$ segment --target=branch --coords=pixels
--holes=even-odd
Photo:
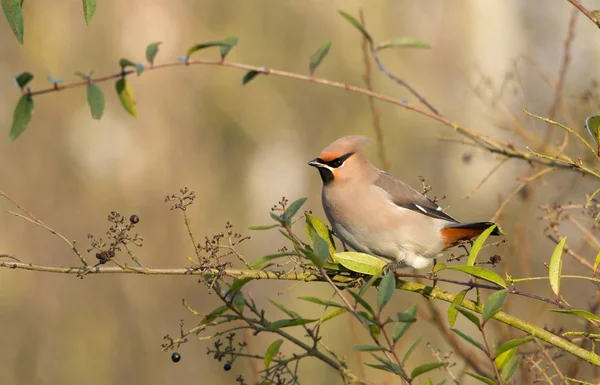
[[[268,279],[273,280],[290,280],[307,282],[314,281],[326,282],[326,279],[313,273],[282,273],[270,271],[230,269],[224,270],[186,267],[188,268],[166,268],[130,267],[125,264],[123,268],[116,266],[87,268],[83,267],[56,267],[20,262],[0,260],[0,267],[12,269],[19,269],[54,273],[81,274],[87,271],[87,274],[134,274],[157,275],[202,275],[213,274],[236,278]],[[584,349],[558,336],[527,322],[503,312],[498,312],[493,318],[572,354],[588,362],[593,365],[600,366],[600,356]],[[437,299],[451,304],[457,295],[437,288],[422,284],[398,280],[396,284],[396,289],[420,294],[430,299]],[[484,307],[464,298],[462,306],[467,309],[481,314]],[[352,283],[357,280],[348,276],[336,275],[330,279],[335,283],[346,284]],[[477,285],[474,283],[464,283],[468,285]]]
[[[600,28],[600,21],[595,17],[594,13],[593,13],[584,7],[576,0],[566,0],[570,3],[582,13],[595,24]]]

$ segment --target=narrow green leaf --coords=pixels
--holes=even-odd
[[[9,25],[15,36],[20,44],[23,44],[24,32],[24,25],[22,11],[22,5],[21,1],[17,0],[2,0],[2,8]]]
[[[475,314],[461,306],[457,306],[457,310],[478,328],[481,326],[480,320],[479,319]]]
[[[450,328],[450,330],[464,339],[468,342],[470,343],[484,352],[486,351],[486,350],[482,344],[475,340],[471,337],[459,330],[454,328]]]
[[[341,308],[334,310],[326,314],[320,319],[319,318],[319,323],[323,323],[342,314],[343,314],[347,311],[345,309]]]
[[[239,290],[245,285],[249,282],[253,280],[253,278],[249,277],[245,277],[247,278],[235,279],[233,281],[228,290],[229,293],[234,293]]]
[[[572,315],[592,321],[600,321],[600,317],[588,311],[584,310],[580,310],[556,309],[549,309],[554,312],[568,314]]]
[[[374,311],[370,304],[360,296],[360,295],[349,289],[348,291],[353,297],[356,301],[358,303],[368,312],[372,315],[374,315]]]
[[[369,33],[368,33],[364,27],[357,19],[345,12],[341,10],[337,12],[362,33],[365,38],[372,44],[373,40]]]
[[[396,322],[392,334],[392,339],[395,344],[408,330],[413,324],[413,322]],[[412,314],[416,319],[417,311],[417,307],[418,306],[414,305],[408,309],[405,313]]]
[[[382,351],[386,350],[385,347],[381,346],[369,345],[360,345],[358,346],[354,346],[353,349],[355,351]]]
[[[155,58],[159,50],[159,47],[162,42],[153,42],[155,43],[150,43],[146,48],[146,58],[152,67],[153,67]]]
[[[447,269],[455,270],[464,272],[471,275],[485,280],[496,284],[505,288],[508,287],[504,279],[496,273],[494,272],[480,267],[464,265],[458,266],[448,266]]]
[[[270,302],[280,310],[289,316],[296,319],[301,319],[302,317],[296,312],[292,310],[285,307],[285,306],[278,302],[271,299],[269,299],[269,303]]]
[[[186,60],[192,54],[200,50],[211,47],[227,47],[230,45],[229,44],[223,41],[213,41],[211,42],[196,44],[189,49],[188,50]]]
[[[122,105],[129,114],[137,118],[137,109],[135,97],[132,89],[129,83],[124,79],[119,79],[116,83],[115,87],[119,97]]]
[[[285,220],[288,221],[292,219],[295,214],[297,213],[307,200],[307,198],[300,198],[289,205],[282,217],[284,221]]]
[[[509,350],[517,347],[523,344],[533,341],[533,337],[527,337],[523,338],[520,338],[514,339],[502,344],[495,350],[494,354],[497,356]]]
[[[413,379],[423,374],[436,369],[447,365],[447,363],[443,362],[431,362],[433,363],[429,363],[421,365],[417,367],[411,372],[411,376]]]
[[[562,267],[562,256],[567,237],[563,237],[554,250],[551,257],[549,264],[549,280],[553,291],[558,298],[560,295],[560,283]]]
[[[242,85],[245,85],[255,78],[258,75],[262,73],[263,72],[253,70],[249,70],[244,76],[242,80]]]
[[[600,251],[599,251],[595,259],[595,260],[593,268],[593,277],[595,277],[596,276],[597,268],[600,263]]]
[[[119,62],[120,68],[124,69],[127,67],[133,67],[136,71],[137,75],[140,76],[142,72],[143,72],[145,68],[144,67],[141,63],[134,62],[128,59],[122,58],[121,58]]]
[[[477,256],[481,249],[485,241],[491,233],[498,225],[494,224],[487,229],[482,233],[479,236],[474,243],[470,251],[468,259],[466,264],[469,266],[473,266]]]
[[[96,0],[82,0],[83,4],[83,9],[86,25],[88,25],[92,18],[96,10],[97,3]]]
[[[594,115],[587,117],[585,125],[589,133],[597,145],[598,149],[597,151],[597,155],[600,156],[600,115]]]
[[[485,302],[483,308],[483,313],[482,311],[483,319],[484,323],[494,316],[498,312],[499,312],[503,305],[506,299],[508,294],[508,290],[500,290],[502,291],[497,291],[491,294]]]
[[[423,339],[420,337],[414,342],[413,343],[409,348],[402,359],[402,365],[406,364],[405,363],[412,354],[421,341]]]
[[[267,225],[249,226],[248,229],[250,230],[254,230],[259,231],[264,230],[268,230],[279,226],[278,224],[274,224],[272,225]]]
[[[518,367],[520,360],[521,356],[517,355],[512,358],[507,362],[502,370],[501,375],[502,380],[507,381],[511,379],[515,372]]]
[[[334,301],[323,300],[319,298],[310,296],[303,296],[297,298],[303,300],[310,302],[321,305],[325,306],[336,307],[342,307],[342,305]]]
[[[299,326],[311,323],[318,321],[318,319],[306,319],[300,318],[298,319],[284,319],[276,321],[271,323],[267,326],[267,330],[272,331],[288,327]]]
[[[364,253],[354,252],[342,252],[333,254],[333,259],[349,270],[363,274],[374,275],[381,271],[387,264],[386,262],[379,258]]]
[[[86,87],[87,91],[87,98],[88,104],[90,108],[93,119],[97,120],[101,119],[104,110],[105,104],[104,96],[102,91],[98,85],[92,83],[88,83]]]
[[[243,310],[245,306],[245,302],[242,291],[238,290],[237,290],[234,295],[232,301],[233,306],[241,313]]]
[[[375,48],[376,50],[380,50],[388,48],[397,47],[420,48],[432,48],[429,44],[417,39],[409,37],[400,37],[392,39],[379,43]]]
[[[282,339],[279,339],[275,341],[267,348],[266,354],[265,352],[264,362],[265,368],[268,368],[273,358],[278,354],[283,341]]]
[[[474,378],[489,385],[498,385],[496,381],[487,377],[483,376],[473,373],[466,371],[462,371],[469,376]]]
[[[223,61],[227,55],[231,50],[232,48],[236,46],[238,42],[238,38],[234,36],[230,36],[225,38],[223,42],[227,45],[220,46],[220,50],[221,58]]]
[[[377,298],[377,306],[380,313],[392,297],[395,290],[395,282],[396,282],[394,273],[390,271],[383,277],[378,288],[379,290]]]
[[[32,98],[27,95],[22,95],[13,113],[13,120],[11,128],[9,135],[10,140],[13,141],[17,139],[26,129],[31,120],[32,116],[32,112],[34,107],[34,103]]]
[[[15,81],[18,87],[22,90],[23,90],[28,83],[34,78],[34,75],[29,72],[22,72],[15,77]]]
[[[378,360],[381,363],[390,371],[404,378],[407,378],[406,374],[402,368],[398,365],[388,360],[378,356],[375,354],[371,353],[371,356]]]
[[[287,256],[298,255],[297,253],[293,252],[285,252],[283,253],[268,255],[260,258],[251,264],[250,266],[255,269],[262,268],[264,264],[268,263],[272,260],[280,258]]]
[[[331,254],[336,252],[335,245],[332,234],[326,224],[318,218],[310,214],[306,213],[305,215],[306,223],[306,232],[311,244],[314,242],[312,234],[313,229],[320,237],[327,241]]]
[[[381,275],[383,275],[383,269],[382,269],[378,271],[378,272],[371,276],[371,277],[360,289],[358,293],[359,296],[362,296],[366,291],[369,287],[373,286],[376,281],[380,279]]]
[[[214,321],[218,315],[220,315],[224,313],[229,310],[230,310],[228,306],[227,305],[223,305],[223,306],[217,308],[212,311],[201,320],[201,324],[205,325]]]
[[[282,217],[280,215],[273,213],[275,212],[271,212],[269,213],[272,219],[280,223],[282,222]]]
[[[328,53],[332,43],[331,41],[327,41],[321,45],[313,55],[311,55],[309,63],[309,71],[312,76],[317,68]]]
[[[425,383],[425,385],[434,385],[431,379],[429,378],[428,377]]]
[[[416,314],[414,314],[407,312],[398,312],[397,315],[397,321],[402,322],[408,322],[410,323],[415,322],[417,321]]]
[[[498,370],[501,371],[508,362],[513,358],[516,353],[516,349],[514,348],[506,351],[499,355],[495,357],[494,363]]]
[[[450,326],[453,327],[456,321],[458,315],[458,311],[457,306],[460,306],[468,291],[469,290],[465,289],[458,293],[455,297],[452,303],[448,308],[447,314],[447,318]]]

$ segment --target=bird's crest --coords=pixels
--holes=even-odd
[[[336,159],[342,156],[347,154],[356,152],[371,142],[371,139],[362,136],[356,135],[351,136],[346,136],[338,139],[325,148],[320,154],[319,158],[326,162]]]

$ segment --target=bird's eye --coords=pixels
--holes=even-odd
[[[339,159],[337,159],[332,162],[332,167],[337,168],[341,166],[342,166],[343,162],[343,160]]]

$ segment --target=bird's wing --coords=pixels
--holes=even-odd
[[[385,172],[381,172],[374,184],[390,195],[392,202],[398,206],[435,218],[445,220],[452,222],[458,222],[457,220],[442,211],[442,208],[407,184],[391,175]]]

